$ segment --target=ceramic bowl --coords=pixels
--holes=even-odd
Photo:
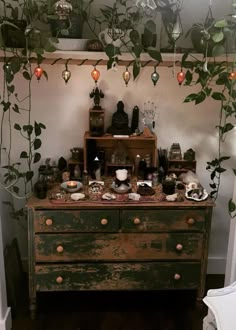
[[[68,188],[67,183],[69,182],[64,182],[61,184],[61,188],[62,188],[68,192],[73,193],[81,189],[83,185],[82,184],[81,182],[77,181],[75,181],[77,186],[74,188]]]
[[[58,50],[67,51],[82,51],[87,50],[87,46],[88,42],[90,39],[80,39],[62,38],[57,38],[58,42],[53,41],[55,40],[50,39],[51,44]]]
[[[85,198],[85,194],[81,193],[72,193],[74,194],[70,194],[72,195],[70,196],[72,200],[77,201],[81,199]]]

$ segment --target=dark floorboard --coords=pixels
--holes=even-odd
[[[196,303],[195,296],[195,292],[189,291],[181,291],[175,292],[171,291],[155,292],[84,292],[56,293],[41,293],[37,295],[38,307],[37,317],[35,321],[30,320],[28,309],[28,305],[27,290],[25,289],[18,304],[16,309],[13,314],[13,330],[202,330],[202,320],[207,312],[206,306],[202,303]],[[206,290],[223,286],[224,278],[222,275],[207,275]]]

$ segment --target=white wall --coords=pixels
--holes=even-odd
[[[158,138],[158,147],[169,148],[173,142],[179,142],[183,152],[190,148],[196,150],[197,166],[197,171],[201,182],[208,190],[209,174],[206,170],[206,161],[210,161],[216,156],[217,148],[217,132],[215,127],[218,123],[219,106],[216,101],[208,100],[198,106],[188,103],[183,103],[184,98],[199,88],[180,87],[172,73],[172,68],[162,67],[158,68],[160,79],[155,88],[149,78],[154,68],[146,67],[136,82],[131,81],[126,88],[121,76],[125,67],[119,67],[118,72],[108,71],[105,66],[97,66],[101,73],[99,84],[105,95],[101,103],[105,109],[106,127],[110,124],[112,114],[116,109],[116,105],[119,100],[123,100],[126,112],[131,116],[133,107],[137,105],[142,109],[143,103],[148,100],[156,102],[158,110],[158,118],[155,132]],[[60,74],[66,68],[58,63],[53,66],[49,65],[42,65],[47,72],[50,79],[46,81],[43,77],[39,83],[35,80],[33,84],[33,119],[43,122],[48,128],[42,135],[43,144],[40,151],[44,159],[48,157],[57,159],[61,156],[70,157],[70,148],[75,146],[83,147],[83,134],[88,128],[88,117],[89,109],[93,103],[88,96],[94,86],[90,73],[93,67],[85,65],[81,66],[69,65],[73,77],[66,86]],[[209,267],[208,272],[217,273],[224,273],[229,229],[229,217],[227,211],[227,204],[232,195],[234,175],[229,170],[223,177],[221,191],[214,210],[210,244],[209,261]],[[191,0],[184,3],[184,17],[189,25],[205,16],[201,13],[207,8],[208,1],[197,1]],[[232,169],[235,159],[235,148],[232,142],[235,133],[233,131],[224,144],[225,155],[232,154],[233,158],[228,162],[228,167]],[[231,1],[213,1],[213,13],[218,12],[222,16],[229,12]],[[15,141],[12,154],[17,158],[23,147],[18,132],[14,131]],[[17,90],[19,95],[26,95],[26,82],[19,78],[17,82]],[[21,249],[23,257],[27,256],[25,233],[21,232],[22,239],[20,239]],[[22,117],[14,113],[13,122],[20,122]]]

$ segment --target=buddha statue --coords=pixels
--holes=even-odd
[[[107,133],[109,133],[113,135],[130,135],[131,133],[131,129],[128,125],[129,120],[128,117],[127,113],[124,110],[124,103],[121,101],[120,100],[117,104],[117,111],[113,114],[112,119],[112,125],[107,129]]]

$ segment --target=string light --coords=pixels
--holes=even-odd
[[[126,69],[123,73],[122,76],[124,81],[126,85],[127,88],[128,84],[128,83],[131,77],[131,73],[129,71],[127,66]]]
[[[73,7],[72,6],[70,3],[64,0],[60,0],[56,2],[54,6],[55,13],[57,14],[60,20],[66,20],[71,12],[72,12]]]
[[[179,85],[183,85],[182,84],[185,79],[185,74],[182,70],[181,68],[181,71],[177,73],[177,78]]]
[[[62,76],[66,84],[68,83],[68,82],[71,77],[71,71],[68,70],[68,63],[70,59],[71,61],[71,58],[67,59],[67,60],[65,64],[65,69],[64,71],[63,69]]]
[[[43,70],[40,66],[39,64],[35,69],[34,72],[35,76],[36,76],[38,81],[39,81],[43,73]]]
[[[154,71],[151,75],[151,79],[154,85],[155,87],[156,85],[156,84],[159,79],[159,75],[156,70],[156,65],[154,68]]]
[[[96,84],[100,76],[100,71],[96,69],[96,66],[94,66],[94,68],[91,73],[91,75],[93,79],[95,82]]]

